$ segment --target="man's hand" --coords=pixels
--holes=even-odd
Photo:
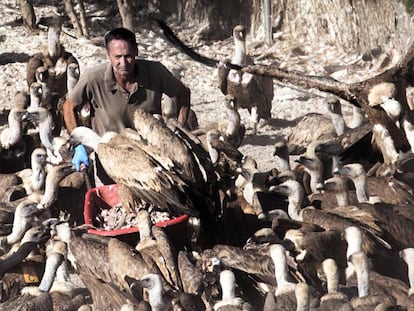
[[[87,152],[85,148],[82,144],[79,144],[79,145],[75,147],[75,150],[74,155],[72,159],[72,162],[75,166],[77,171],[79,171],[85,166],[89,166],[89,160]],[[80,165],[83,164],[85,165]]]

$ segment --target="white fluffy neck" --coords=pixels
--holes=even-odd
[[[362,250],[362,233],[360,229],[358,227],[354,226],[350,226],[345,229],[345,238],[346,240],[348,245],[347,250],[347,258],[349,259],[351,255]]]
[[[159,282],[155,282],[154,286],[150,289],[149,290],[149,298],[148,296],[149,303],[153,311],[154,310],[161,310],[161,308],[165,305],[165,301],[163,297],[163,289],[162,284],[160,279]]]
[[[310,177],[310,186],[312,193],[317,193],[318,191],[318,185],[323,183],[323,166],[320,160],[318,159],[315,160],[320,162],[317,168],[316,169],[312,169],[306,168],[306,171],[309,173]]]
[[[331,115],[331,119],[335,129],[335,131],[337,135],[338,136],[342,135],[345,132],[346,126],[343,116],[341,114],[333,113]]]
[[[330,293],[336,293],[338,292],[339,284],[339,277],[338,268],[334,259],[330,258],[326,259],[322,263],[323,270],[325,274],[327,282],[327,292]]]
[[[72,131],[71,136],[76,138],[77,142],[86,146],[93,149],[95,152],[98,150],[98,146],[102,139],[102,142],[107,142],[114,136],[113,132],[106,132],[101,138],[96,132],[89,128],[83,126],[79,126]]]
[[[281,157],[277,156],[276,155],[277,163],[277,167],[281,172],[290,171],[291,169],[290,163],[288,159],[287,160]]]
[[[228,122],[226,130],[226,136],[230,136],[235,135],[237,134],[240,127],[240,115],[237,110],[233,109],[228,109]]]
[[[404,120],[403,123],[403,127],[406,134],[407,139],[411,147],[411,151],[414,152],[414,126],[408,121]]]
[[[296,311],[308,311],[310,307],[310,303],[309,286],[305,283],[297,283],[295,287],[295,298],[296,296],[297,306]]]
[[[288,198],[288,213],[290,217],[294,220],[302,221],[302,216],[301,218],[300,213],[305,195],[304,189],[303,188],[297,181],[293,180],[291,181],[286,181],[291,184],[290,188],[291,192]]]
[[[361,175],[353,179],[353,182],[355,187],[357,199],[359,203],[369,202],[369,197],[368,190],[367,179],[365,175]]]
[[[234,40],[235,48],[235,52],[234,56],[232,60],[232,63],[238,65],[246,65],[246,45],[245,41],[235,37]]]
[[[227,301],[232,299],[236,297],[235,292],[236,280],[233,272],[229,270],[225,270],[220,273],[220,283],[222,290],[222,299],[223,301]]]
[[[59,184],[63,178],[74,171],[70,165],[65,164],[61,166],[52,166],[46,177],[45,186],[45,190],[40,202],[40,206],[43,208],[47,208],[51,206],[58,198]]]
[[[270,251],[271,257],[273,261],[275,268],[275,276],[277,283],[277,287],[282,286],[287,283],[289,283],[288,280],[288,269],[286,256],[285,252],[285,248],[281,245],[279,244],[275,244],[271,246]]]
[[[137,225],[139,229],[140,239],[150,238],[152,237],[151,232],[151,220],[148,211],[144,210],[140,210],[138,213],[137,217],[138,223]]]
[[[358,107],[354,106],[353,107],[352,119],[350,122],[348,127],[352,129],[360,126],[364,123],[365,119],[365,117],[364,110]]]
[[[410,286],[409,291],[409,295],[413,295],[414,293],[414,248],[407,248],[402,250],[401,250],[400,254],[403,259],[406,263],[408,267],[408,277]]]
[[[13,108],[12,108],[9,113],[8,118],[8,124],[9,128],[13,131],[17,131],[21,130],[21,118],[20,113],[22,112]]]
[[[209,155],[213,164],[217,163],[217,162],[219,158],[219,153],[212,145],[212,140],[214,139],[218,139],[217,135],[216,134],[209,131],[206,136],[207,147]]]
[[[32,169],[31,182],[32,191],[39,191],[43,189],[45,183],[46,175],[45,163],[31,160],[32,165]]]
[[[59,181],[52,177],[52,173],[49,172],[46,177],[45,188],[45,190],[42,197],[40,202],[40,206],[43,208],[47,208],[53,204],[56,200],[58,195],[59,185]]]
[[[7,243],[11,245],[20,241],[24,235],[27,229],[29,228],[32,217],[27,217],[23,215],[23,213],[22,209],[24,208],[22,204],[16,207],[13,223],[12,232],[6,237],[7,241]]]
[[[73,89],[78,81],[78,79],[70,76],[68,76],[67,79],[67,92],[70,93]]]
[[[396,162],[399,158],[399,154],[396,149],[394,142],[387,128],[380,124],[375,124],[373,127],[373,136],[374,140],[377,144],[384,158],[384,164],[392,164]]]
[[[52,117],[51,113],[44,108],[38,108],[40,109],[44,109],[44,111],[39,113],[43,114],[44,112],[44,116],[42,119],[39,123],[39,136],[42,143],[44,147],[50,150],[53,150],[53,137],[52,130],[54,126],[53,118]]]
[[[35,108],[40,107],[41,101],[41,97],[37,94],[33,94],[31,91],[30,96],[30,107]]]
[[[9,130],[8,133],[8,142],[9,146],[11,146],[18,142],[21,139],[22,135],[22,121],[18,111],[17,111],[13,109],[9,112],[8,121]]]
[[[67,93],[69,94],[73,89],[77,83],[79,79],[79,68],[69,68],[70,64],[67,69],[68,70],[67,79]]]
[[[48,33],[48,52],[50,57],[53,58],[59,57],[61,54],[60,34],[60,30],[55,28],[50,27]]]
[[[39,289],[44,292],[45,292],[49,291],[52,286],[53,283],[55,278],[56,272],[63,260],[63,258],[62,254],[54,252],[48,256],[46,260],[45,271],[42,278],[41,282],[39,285]]]
[[[342,192],[337,192],[335,195],[337,202],[338,206],[341,207],[347,206],[349,205],[349,201],[347,192],[345,191],[340,191]]]
[[[381,105],[381,106],[386,112],[389,117],[396,123],[397,127],[399,127],[398,117],[401,115],[401,109],[402,111],[401,105],[398,101],[393,98],[387,98]]]
[[[369,265],[367,256],[361,251],[355,253],[351,255],[351,260],[355,268],[356,274],[357,274],[358,292],[358,297],[364,297],[369,295],[370,280],[369,279]]]

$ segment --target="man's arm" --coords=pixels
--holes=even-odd
[[[75,113],[75,106],[76,106],[73,101],[68,98],[64,103],[63,108],[63,116],[66,128],[68,134],[71,134],[72,130],[78,125]]]
[[[77,121],[74,108],[76,106],[73,101],[68,98],[65,102],[63,106],[63,116],[66,128],[69,135],[72,133],[73,129],[77,127]],[[80,144],[80,145],[76,146],[74,154],[72,158],[72,163],[76,166],[76,170],[79,171],[84,169],[89,165],[89,161],[88,154],[84,146]]]
[[[178,122],[184,126],[186,123],[190,108],[190,89],[188,88],[183,84],[182,85],[177,95],[176,96],[177,102],[178,118],[177,116]]]

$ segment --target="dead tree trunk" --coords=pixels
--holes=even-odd
[[[123,27],[128,29],[132,31],[134,31],[134,11],[135,13],[134,5],[134,1],[132,0],[117,0],[117,2],[122,21]]]
[[[31,0],[21,0],[19,1],[20,9],[22,14],[23,24],[26,30],[30,32],[32,32],[36,27],[36,16],[34,10],[33,5]]]
[[[373,87],[383,82],[392,82],[396,87],[395,99],[401,103],[403,112],[409,110],[406,93],[407,86],[413,82],[411,70],[414,60],[414,43],[410,48],[405,56],[400,60],[398,64],[382,73],[367,80],[350,84],[338,81],[330,77],[313,76],[307,75],[297,71],[291,71],[282,69],[272,66],[254,65],[243,68],[242,70],[250,73],[270,76],[282,82],[287,83],[306,88],[315,88],[321,91],[332,93],[354,105],[361,107],[367,115],[372,126],[377,125],[381,125],[388,130],[397,151],[406,152],[411,148],[404,131],[398,128],[394,122],[390,119],[385,111],[376,107],[369,106],[368,95]],[[389,161],[384,154],[384,161],[388,164]]]
[[[316,88],[322,91],[331,93],[336,95],[356,106],[360,106],[366,110],[363,106],[368,103],[368,93],[373,86],[382,82],[391,82],[395,84],[397,88],[396,94],[396,98],[402,105],[404,110],[409,110],[406,95],[406,89],[408,84],[414,82],[412,76],[410,69],[414,60],[414,43],[410,48],[406,56],[401,59],[398,64],[382,73],[367,80],[350,84],[338,81],[331,77],[314,76],[305,74],[300,72],[283,69],[270,65],[254,65],[248,66],[242,69],[243,71],[255,74],[270,76],[284,83],[290,83],[300,87],[309,88]]]
[[[89,38],[89,31],[87,25],[85,13],[84,2],[83,0],[78,0],[79,7],[79,11],[80,21],[82,32],[84,37]]]
[[[396,0],[359,1],[341,0],[323,1],[319,0],[271,0],[272,4],[271,13],[272,17],[271,24],[274,33],[290,34],[284,38],[283,43],[294,47],[299,44],[312,46],[321,42],[327,42],[331,45],[350,53],[363,53],[377,47],[383,47],[387,45],[392,37],[394,47],[400,50],[401,46],[405,47],[407,40],[411,35],[413,29],[410,15],[404,13],[404,8],[400,1]],[[174,14],[187,25],[200,27],[199,37],[210,40],[224,39],[230,36],[235,25],[242,24],[248,29],[249,36],[258,40],[264,40],[263,17],[263,0],[229,0],[225,1],[215,0],[161,0],[150,2],[165,16],[170,16]],[[275,45],[279,44],[276,39]]]
[[[82,28],[78,19],[73,5],[73,1],[71,0],[64,0],[65,10],[74,28],[75,34],[77,38],[81,38],[84,35],[82,31]]]

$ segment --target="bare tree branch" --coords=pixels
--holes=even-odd
[[[134,14],[135,10],[134,7],[134,1],[132,0],[117,0],[117,2],[119,10],[122,20],[123,27],[124,27],[132,31],[134,31]]]
[[[84,35],[82,31],[82,28],[76,15],[76,13],[74,9],[73,2],[72,0],[64,0],[65,9],[74,28],[75,32],[77,38],[81,38]]]
[[[36,16],[34,10],[33,5],[31,0],[19,0],[19,4],[22,16],[24,26],[29,32],[33,31],[36,27]]]
[[[84,37],[89,38],[89,31],[87,25],[85,13],[84,2],[83,0],[78,0],[79,7],[79,11],[80,21],[82,32]]]

